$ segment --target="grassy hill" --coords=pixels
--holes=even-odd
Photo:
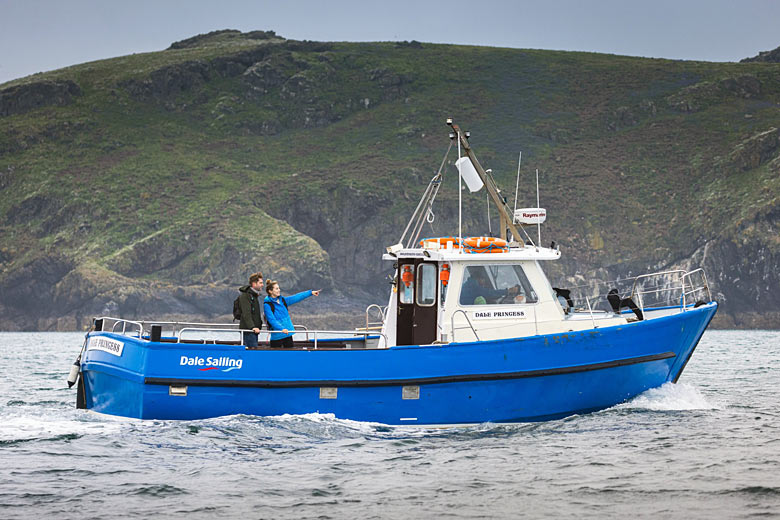
[[[520,202],[533,206],[533,170],[540,169],[543,205],[550,213],[543,235],[561,244],[564,260],[552,270],[553,281],[581,275],[624,276],[654,269],[703,265],[722,304],[721,326],[780,326],[780,201],[780,64],[688,62],[581,53],[425,44],[417,43],[329,43],[285,40],[271,32],[219,31],[175,43],[168,50],[97,61],[0,84],[0,329],[81,329],[96,315],[225,317],[237,287],[256,269],[280,281],[285,292],[322,287],[325,295],[302,310],[332,325],[372,301],[385,302],[387,266],[378,259],[381,248],[395,242],[449,144],[444,119],[451,116],[471,133],[476,154],[509,194],[514,186],[518,152],[523,151]],[[430,235],[452,233],[457,215],[457,176],[449,165]],[[467,198],[469,233],[487,232],[484,194]]]

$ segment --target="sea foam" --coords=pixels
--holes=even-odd
[[[685,383],[667,383],[657,388],[649,389],[628,402],[618,405],[616,409],[642,409],[658,411],[693,410],[716,410],[721,408],[709,402],[699,391],[696,387]]]

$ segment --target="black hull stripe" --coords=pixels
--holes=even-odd
[[[228,380],[145,377],[144,382],[151,385],[171,385],[217,387],[285,388],[328,387],[372,387],[421,385],[500,380],[529,378],[560,375],[606,369],[668,359],[676,356],[672,351],[658,354],[592,364],[557,368],[503,373],[481,374],[470,374],[402,379],[362,380],[297,380],[283,381],[261,380]]]

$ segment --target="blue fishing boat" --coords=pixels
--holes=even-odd
[[[296,327],[293,349],[273,349],[262,337],[258,347],[246,347],[236,325],[136,321],[110,317],[95,318],[68,382],[77,382],[77,406],[102,413],[145,419],[194,419],[236,414],[267,416],[313,413],[332,414],[339,418],[382,423],[424,425],[547,420],[603,409],[623,402],[650,388],[678,380],[717,309],[702,269],[665,271],[627,279],[554,289],[541,266],[562,256],[558,246],[543,247],[526,230],[538,228],[547,216],[544,208],[509,209],[490,172],[481,167],[464,132],[450,120],[450,149],[457,143],[459,179],[473,192],[485,188],[500,218],[500,237],[452,237],[419,238],[442,181],[443,164],[429,184],[398,244],[388,247],[382,257],[393,265],[395,276],[387,306],[371,305],[366,311],[366,327],[348,331],[322,331]]]

